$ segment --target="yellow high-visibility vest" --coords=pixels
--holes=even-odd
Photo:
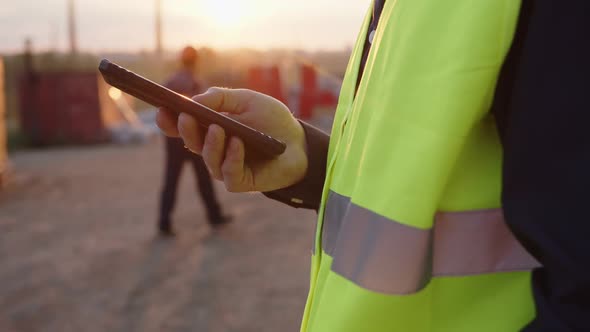
[[[540,264],[520,246],[505,224],[500,206],[501,178],[501,150],[494,120],[489,111],[501,66],[512,42],[520,7],[518,0],[388,0],[385,4],[358,89],[355,93],[359,68],[371,15],[371,9],[366,17],[348,66],[331,135],[326,178],[312,262],[311,285],[301,330],[307,332],[419,332],[423,331],[484,332],[517,331],[534,318],[534,307],[531,286],[531,270]]]

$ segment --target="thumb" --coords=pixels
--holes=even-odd
[[[218,112],[222,112],[234,114],[239,114],[245,111],[248,104],[252,97],[252,91],[241,89],[231,89],[215,87],[212,87],[202,94],[194,96],[192,99],[196,102],[200,103]]]

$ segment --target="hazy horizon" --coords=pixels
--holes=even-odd
[[[370,0],[357,0],[344,3],[338,0],[309,0],[287,1],[265,0],[161,0],[163,16],[163,41],[165,50],[174,50],[186,44],[191,44],[219,49],[251,48],[256,49],[269,49],[338,50],[352,45]],[[126,0],[122,1],[108,0],[76,0],[78,46],[81,51],[92,52],[132,52],[155,49],[155,31],[154,22],[155,0]],[[25,38],[32,38],[34,50],[49,50],[64,51],[68,49],[66,14],[67,0],[24,1],[17,3],[7,0],[0,0],[0,53],[14,53],[22,50]]]

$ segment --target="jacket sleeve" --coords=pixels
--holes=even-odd
[[[298,183],[289,187],[269,192],[263,193],[265,196],[297,208],[315,209],[317,212],[321,201],[323,186],[326,174],[326,165],[329,141],[329,135],[318,129],[306,123],[301,121],[301,123],[304,129],[307,143],[308,167],[306,176]]]
[[[522,331],[529,332],[562,331],[590,331],[590,233],[590,221],[588,209],[588,191],[590,187],[590,64],[590,2],[584,0],[570,1],[531,0],[523,2],[516,40],[503,72],[500,83],[506,83],[496,96],[500,106],[496,113],[504,148],[504,164],[503,203],[507,222],[519,240],[544,266],[533,272],[533,291],[536,304],[536,318]]]

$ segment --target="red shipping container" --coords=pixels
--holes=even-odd
[[[264,93],[265,87],[265,83],[264,74],[262,68],[258,67],[252,67],[248,69],[247,84],[247,85],[249,89]]]
[[[98,78],[96,73],[38,73],[25,77],[21,83],[21,127],[33,144],[42,145],[61,143],[85,144],[103,142],[108,139],[108,134],[103,123],[101,106],[99,95]]]
[[[299,109],[299,115],[301,119],[310,119],[313,114],[313,110],[316,105],[316,102],[318,90],[317,77],[317,73],[314,67],[307,64],[303,64],[301,68],[301,76],[302,88],[300,96]]]
[[[285,99],[283,91],[279,68],[275,65],[270,67],[251,67],[248,71],[248,88],[271,96],[285,103]]]
[[[299,118],[303,119],[304,120],[309,120],[312,116],[314,107],[315,107],[315,97],[308,94],[302,93],[300,94],[299,107],[299,115],[298,113]]]
[[[318,81],[317,76],[318,78],[317,72],[314,66],[307,64],[303,64],[301,68],[302,82],[302,89],[304,93],[315,95],[318,89]]]
[[[320,90],[319,94],[318,95],[317,102],[318,106],[323,106],[334,107],[334,109],[337,105],[338,99],[336,95],[331,91],[325,90]]]
[[[268,94],[279,100],[284,103],[286,102],[283,92],[282,85],[279,68],[276,66],[272,66],[269,70],[268,90]]]

